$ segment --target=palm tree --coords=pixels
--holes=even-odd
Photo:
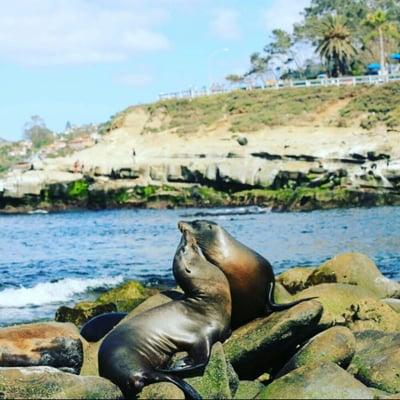
[[[344,74],[351,61],[357,52],[356,48],[352,45],[352,35],[343,17],[339,16],[329,15],[321,22],[319,33],[320,37],[318,41],[318,45],[316,50],[331,70],[331,75],[336,77],[340,74]]]

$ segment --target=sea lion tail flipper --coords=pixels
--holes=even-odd
[[[183,391],[185,395],[185,399],[188,400],[202,400],[202,398],[198,392],[189,384],[179,377],[170,375],[168,374],[164,374],[158,373],[158,374],[154,376],[154,381],[157,382],[166,381],[164,382],[169,382],[175,385]]]
[[[273,294],[275,286],[275,282],[272,282],[269,289],[266,307],[266,311],[272,312],[281,311],[288,309],[296,305],[306,301],[312,300],[317,298],[319,297],[312,297],[300,299],[293,302],[281,304],[278,304],[274,302],[274,298]]]
[[[115,312],[111,312],[109,313],[105,313],[95,316],[85,323],[81,329],[80,333],[83,338],[89,342],[96,342],[103,338],[107,334],[127,315],[127,313]]]

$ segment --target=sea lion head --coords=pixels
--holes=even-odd
[[[222,264],[226,258],[230,256],[233,247],[228,243],[234,240],[232,236],[224,229],[215,222],[206,220],[196,220],[192,221],[180,221],[177,226],[184,235],[186,233],[192,236],[208,261],[218,266]]]
[[[191,296],[201,295],[203,297],[207,295],[212,296],[222,292],[230,298],[229,284],[225,276],[220,269],[208,261],[204,256],[194,237],[187,230],[183,232],[180,244],[178,245],[173,262],[173,273],[176,280],[179,285],[184,291],[186,295]]]

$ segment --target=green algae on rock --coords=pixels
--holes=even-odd
[[[374,395],[372,391],[362,383],[357,380],[350,374],[332,362],[319,364],[311,368],[307,366],[301,367],[274,381],[263,390],[257,397],[259,399],[373,399]]]
[[[291,268],[276,277],[276,281],[283,285],[287,291],[291,294],[296,294],[296,293],[305,289],[310,285],[306,283],[308,279],[313,272],[315,268],[307,267],[294,267],[296,268]]]
[[[25,399],[110,399],[123,399],[122,394],[117,386],[104,378],[87,376],[85,377],[63,372],[51,367],[40,366],[38,367],[26,367],[0,368],[0,391],[2,399],[14,399],[18,398]]]

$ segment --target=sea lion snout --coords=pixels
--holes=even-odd
[[[190,231],[191,226],[190,225],[188,222],[180,221],[178,223],[178,229],[183,233]]]

